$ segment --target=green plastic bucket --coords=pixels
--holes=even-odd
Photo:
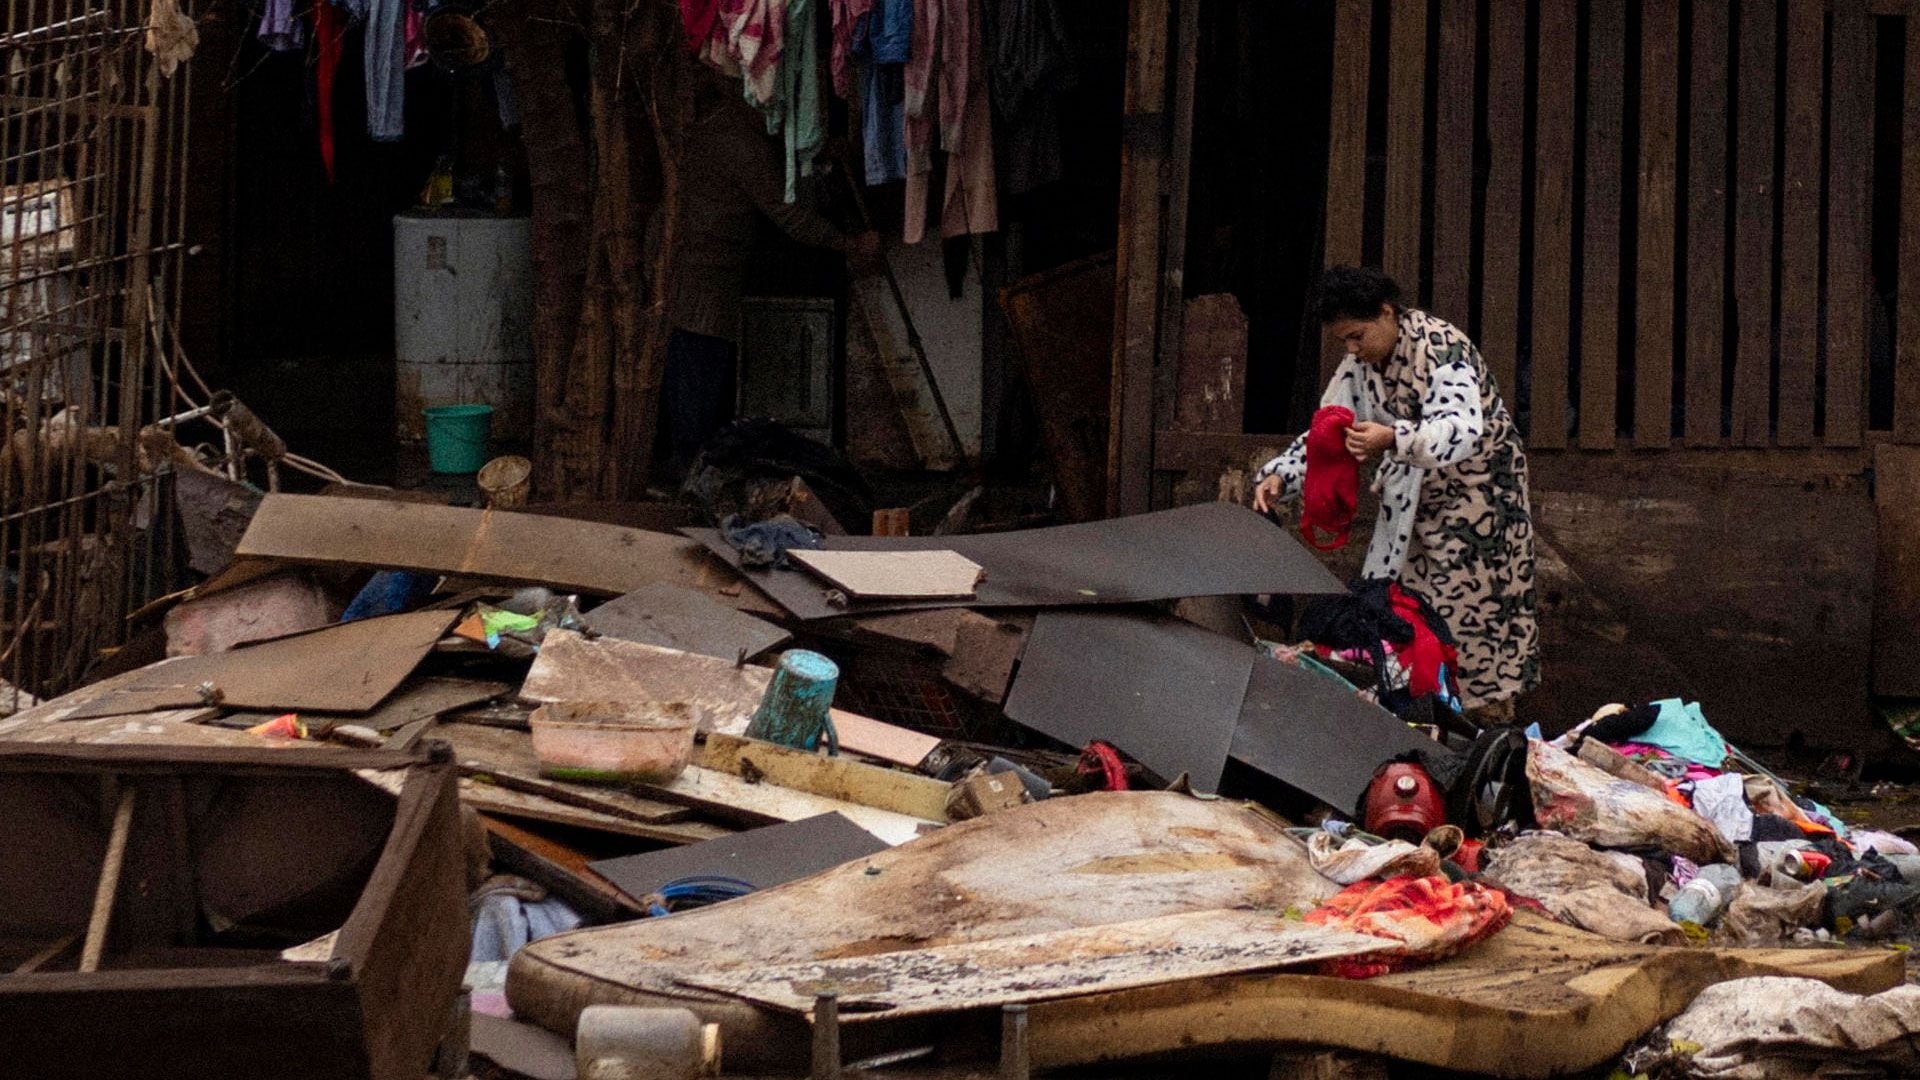
[[[484,404],[459,404],[424,408],[425,428],[431,472],[438,474],[470,474],[478,472],[489,460],[487,451],[493,406]]]

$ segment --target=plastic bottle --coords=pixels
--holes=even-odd
[[[1701,867],[1697,876],[1679,890],[1669,902],[1669,916],[1676,922],[1690,922],[1704,927],[1712,925],[1726,909],[1742,881],[1737,867],[1721,863]]]

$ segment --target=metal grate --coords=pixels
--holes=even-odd
[[[939,664],[913,651],[871,648],[836,640],[810,640],[807,646],[834,660],[841,670],[834,705],[858,714],[944,738],[977,738],[990,712],[941,679]]]

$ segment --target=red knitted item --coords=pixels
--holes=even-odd
[[[1406,594],[1397,582],[1389,585],[1389,598],[1394,611],[1412,626],[1414,632],[1411,641],[1393,647],[1409,677],[1409,693],[1416,698],[1439,692],[1442,664],[1451,672],[1457,665],[1457,648],[1442,642],[1429,626],[1416,599]]]
[[[1306,469],[1303,481],[1301,531],[1306,543],[1319,550],[1331,550],[1344,546],[1347,542],[1357,503],[1359,485],[1358,462],[1346,449],[1346,431],[1353,425],[1355,418],[1352,410],[1339,406],[1325,406],[1315,413],[1305,440]],[[1331,539],[1322,543],[1317,533],[1331,534]]]

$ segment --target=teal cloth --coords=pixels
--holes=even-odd
[[[787,24],[772,98],[761,108],[766,117],[768,134],[783,135],[786,168],[785,202],[796,202],[798,177],[812,175],[814,161],[825,142],[818,72],[818,45],[815,32],[812,0],[790,0],[786,11]],[[750,84],[746,92],[749,103],[754,102]]]
[[[1727,742],[1707,721],[1699,704],[1686,702],[1677,698],[1653,703],[1659,710],[1659,717],[1647,731],[1635,737],[1632,741],[1661,748],[1678,757],[1715,769],[1721,768],[1730,751]]]

